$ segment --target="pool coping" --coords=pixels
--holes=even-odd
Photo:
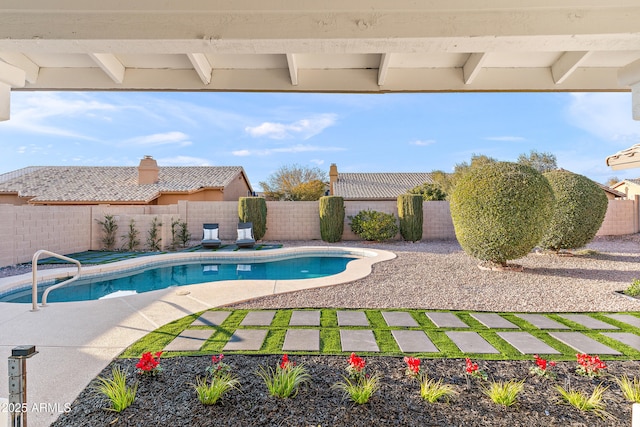
[[[346,269],[342,272],[334,275],[309,279],[265,280],[238,280],[205,282],[188,286],[195,286],[213,283],[234,282],[254,282],[269,283],[273,285],[274,293],[285,292],[314,287],[322,287],[345,283],[363,278],[371,273],[372,265],[378,262],[389,260],[397,257],[394,253],[386,250],[345,247],[317,246],[303,246],[299,247],[271,249],[267,251],[235,252],[188,252],[168,253],[129,259],[106,264],[93,265],[82,268],[81,278],[92,278],[114,273],[122,273],[150,267],[173,263],[177,261],[192,262],[212,261],[231,262],[263,262],[287,259],[303,256],[331,256],[356,257],[357,259],[347,264]],[[18,290],[23,290],[32,286],[32,272],[0,279],[0,296]],[[40,270],[36,273],[39,286],[61,279],[70,278],[77,272],[76,266]],[[32,304],[30,303],[18,303],[0,302],[0,306],[4,304]],[[161,289],[147,292],[144,294],[165,291]],[[133,298],[140,294],[133,294],[122,298]],[[81,303],[84,301],[75,301],[71,303]]]

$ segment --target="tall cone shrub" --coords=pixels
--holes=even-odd
[[[265,199],[260,197],[240,197],[238,204],[238,214],[240,222],[251,222],[253,225],[253,233],[255,240],[261,240],[266,233],[267,208]]]
[[[344,229],[344,220],[345,216],[344,199],[339,196],[324,196],[319,199],[320,230],[322,240],[331,243],[337,242],[341,240]]]
[[[413,242],[421,240],[423,231],[423,199],[422,195],[416,194],[400,194],[397,199],[397,205],[400,229],[400,232],[404,240]]]

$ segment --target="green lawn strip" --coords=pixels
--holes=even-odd
[[[270,327],[281,328],[285,328],[289,326],[290,318],[291,320],[292,310],[286,309],[278,309],[275,314]]]
[[[426,312],[435,312],[431,310],[411,310],[414,318],[417,321],[421,328],[428,330],[429,329],[437,329],[437,326],[427,317]],[[448,311],[441,311],[444,312],[450,312]]]
[[[270,329],[260,350],[260,353],[273,354],[279,354],[283,353],[282,347],[284,343],[286,333],[286,329]]]
[[[493,329],[491,331],[478,331],[478,334],[501,353],[499,354],[489,354],[483,355],[489,357],[482,357],[483,359],[488,358],[492,360],[525,360],[531,357],[522,354],[503,339],[496,334],[497,330]],[[511,330],[502,330],[505,331],[513,331]]]
[[[385,328],[389,328],[380,311],[381,310],[374,310],[368,309],[364,310],[368,320],[369,320],[370,326],[373,329]]]
[[[582,325],[560,316],[560,314],[588,314],[586,313],[548,313],[544,314],[551,319],[556,321],[569,327],[574,331],[585,331],[589,329]]]
[[[610,331],[591,330],[583,334],[609,347],[622,353],[620,356],[614,355],[600,355],[600,358],[604,360],[629,360],[631,359],[636,360],[640,359],[640,352],[618,341],[603,335],[602,332],[612,332]]]
[[[191,314],[160,327],[144,336],[127,348],[119,357],[123,358],[140,357],[143,352],[153,352],[162,351],[170,342],[190,325],[194,321],[199,317],[202,312]]]
[[[469,314],[474,313],[478,313],[473,311],[452,311],[452,313],[456,315],[464,322],[469,326],[469,330],[475,331],[480,330],[487,330],[488,328],[483,324],[474,318]]]
[[[390,330],[380,329],[374,329],[373,332],[379,347],[380,353],[388,355],[398,354],[402,353],[399,347]]]
[[[326,309],[321,309],[321,328],[333,328],[338,327],[337,310],[333,309],[328,309],[324,308]]]
[[[608,313],[603,313],[598,312],[589,314],[594,318],[618,327],[624,332],[628,332],[638,334],[640,334],[640,328],[634,327],[634,326],[607,316],[607,314],[623,314],[632,316],[637,317],[638,312],[630,312]]]
[[[326,328],[320,330],[320,354],[339,354],[343,353],[341,347],[340,333],[338,329],[332,329]]]
[[[540,356],[548,360],[559,361],[575,360],[576,350],[560,341],[550,336],[549,333],[554,331],[552,330],[533,329],[528,332],[548,345],[561,353],[559,354],[548,354],[541,353]],[[529,356],[533,359],[532,355]]]

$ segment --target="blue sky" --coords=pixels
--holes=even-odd
[[[336,163],[340,172],[427,172],[438,169],[450,172],[456,163],[468,161],[474,153],[514,162],[520,154],[534,150],[556,154],[559,166],[604,183],[613,176],[623,179],[640,177],[640,168],[614,172],[604,164],[607,156],[640,142],[640,122],[631,119],[631,93],[475,93],[362,95],[350,94],[87,92],[12,92],[11,120],[0,123],[0,138],[3,154],[0,158],[0,174],[28,166],[59,165],[106,166],[135,166],[144,155],[152,155],[161,166],[243,166],[254,189],[260,191],[259,183],[282,165],[316,166],[327,172],[331,163]]]

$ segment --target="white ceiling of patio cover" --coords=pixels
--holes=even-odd
[[[606,164],[614,170],[619,170],[640,167],[640,144],[636,144],[629,148],[621,151],[613,155],[607,157]]]
[[[527,1],[505,0],[295,0],[288,1],[244,0],[144,0],[130,1],[60,0],[3,0],[0,4],[0,82],[14,89],[74,90],[283,91],[337,92],[472,91],[627,91],[640,80],[640,2],[636,0],[549,0]]]

